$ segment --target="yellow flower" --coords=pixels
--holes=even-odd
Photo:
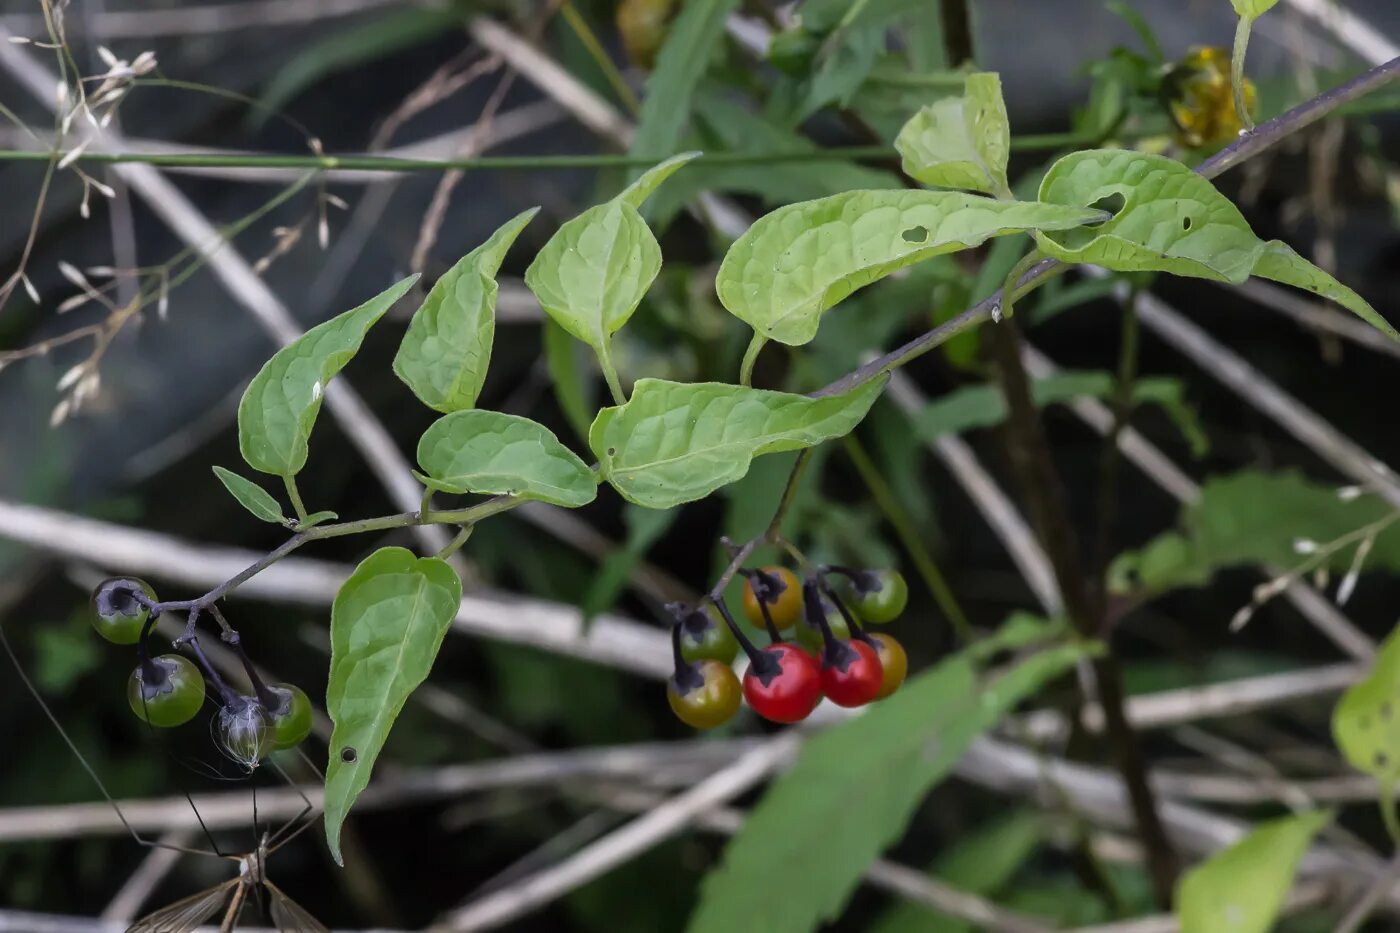
[[[1230,78],[1230,55],[1227,50],[1215,47],[1193,47],[1185,57],[1166,74],[1162,83],[1162,100],[1175,127],[1178,143],[1193,148],[1219,146],[1232,141],[1243,128],[1235,110]],[[1252,115],[1257,105],[1257,92],[1254,83],[1245,78],[1243,92],[1246,107]]]

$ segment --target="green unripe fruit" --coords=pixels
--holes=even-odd
[[[313,724],[312,706],[305,692],[293,684],[274,684],[267,689],[277,698],[278,704],[268,710],[273,730],[273,743],[276,750],[290,749],[301,743],[309,733]]]
[[[90,620],[97,633],[107,640],[117,644],[130,645],[139,641],[141,632],[149,616],[149,610],[132,595],[138,591],[152,601],[157,599],[152,587],[144,581],[133,577],[115,577],[103,581],[93,591],[90,602],[91,609]]]
[[[703,609],[693,609],[680,620],[680,642],[682,656],[688,661],[715,660],[727,665],[733,663],[738,651],[738,644],[725,622],[712,605],[708,605]]]
[[[177,654],[166,654],[137,666],[129,679],[127,692],[129,704],[136,716],[154,726],[163,727],[174,727],[189,721],[201,709],[205,695],[204,678],[192,662]]]
[[[797,642],[814,654],[819,654],[824,647],[824,639],[820,629],[810,624],[804,612],[795,629]],[[849,626],[840,612],[833,603],[823,598],[821,604],[828,625],[836,639],[847,640],[851,637]]]
[[[908,586],[902,574],[892,569],[862,571],[851,582],[853,608],[860,619],[871,624],[885,624],[898,617],[906,607],[908,599]]]

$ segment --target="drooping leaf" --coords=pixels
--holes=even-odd
[[[602,475],[626,500],[650,508],[667,508],[698,499],[746,474],[753,457],[768,453],[801,449],[847,433],[859,423],[884,386],[884,379],[869,382],[843,395],[814,399],[803,396],[717,383],[679,383],[653,379],[638,380],[628,404],[602,409],[590,430],[589,441]]]
[[[626,535],[621,545],[610,553],[599,567],[597,573],[580,602],[580,609],[586,623],[613,606],[626,583],[633,569],[657,540],[667,532],[679,516],[679,509],[647,509],[628,503],[623,510],[623,521],[626,528]]]
[[[1351,766],[1376,778],[1384,793],[1400,784],[1400,648],[1400,625],[1393,630],[1382,645],[1367,677],[1350,687],[1342,696],[1333,712],[1332,731],[1337,747]]]
[[[1274,820],[1259,825],[1243,839],[1184,874],[1179,882],[1175,896],[1175,908],[1182,933],[1267,933],[1272,927],[1292,883],[1298,865],[1316,833],[1333,819],[1329,812],[1311,811]]]
[[[1006,886],[1014,875],[1045,839],[1048,829],[1044,817],[1033,810],[1017,810],[979,826],[963,836],[934,863],[930,870],[931,876],[970,893],[990,898]],[[936,912],[933,908],[906,900],[885,912],[869,929],[869,933],[973,933],[975,927],[969,922]]]
[[[1004,397],[996,386],[981,384],[957,389],[928,403],[913,420],[922,437],[928,438],[996,425],[1002,422],[1007,414]],[[1194,412],[1185,401],[1183,384],[1177,379],[1166,377],[1145,377],[1134,382],[1132,396],[1134,405],[1158,404],[1176,424],[1190,444],[1194,456],[1202,456],[1208,447],[1208,441]],[[1110,374],[1101,372],[1061,372],[1031,382],[1032,398],[1038,406],[1069,403],[1081,398],[1113,399],[1116,393],[1116,382]]]
[[[760,218],[729,248],[716,278],[716,292],[726,308],[765,337],[791,345],[806,344],[816,334],[822,313],[859,289],[920,260],[978,245],[993,236],[1030,230],[1063,230],[1103,218],[1099,211],[1030,202],[1000,201],[960,191],[855,191],[783,207]]]
[[[334,726],[329,745],[324,812],[328,846],[337,863],[343,864],[340,848],[340,831],[351,806],[369,781],[372,768],[394,722],[411,692],[427,677],[441,643],[458,610],[461,596],[461,582],[448,563],[436,558],[417,558],[405,548],[385,547],[364,559],[342,586],[334,601],[331,622],[331,658],[326,707]]]
[[[1395,340],[1400,340],[1400,333],[1357,293],[1300,255],[1285,243],[1275,240],[1267,243],[1251,274],[1311,292],[1321,297],[1335,302]]]
[[[445,413],[474,407],[486,376],[494,337],[497,288],[495,276],[508,249],[539,209],[531,208],[508,221],[437,280],[412,319],[393,362],[394,372],[427,407]]]
[[[895,142],[905,172],[924,185],[972,190],[995,194],[1009,191],[1006,169],[1010,146],[1009,125],[998,73],[968,74],[963,95],[939,100],[925,106],[906,123]]]
[[[1251,19],[1257,18],[1274,6],[1279,0],[1230,0],[1238,16]]]
[[[727,933],[734,930],[762,930],[766,933],[804,933],[837,916],[867,866],[904,832],[908,819],[928,791],[948,774],[972,741],[1042,684],[1072,667],[1086,653],[1079,647],[1057,647],[1028,658],[1003,675],[981,684],[972,661],[958,654],[907,683],[900,691],[863,715],[808,740],[793,768],[774,782],[726,848],[722,864],[705,878],[698,907],[687,928],[692,933]]]
[[[263,521],[275,524],[287,524],[288,520],[275,498],[260,486],[245,478],[222,467],[215,465],[212,469],[217,478],[236,501],[255,517]]]
[[[587,464],[560,443],[549,430],[526,417],[475,409],[455,412],[438,419],[421,436],[416,456],[423,473],[414,474],[429,488],[450,493],[474,493],[515,495],[571,508],[581,506],[595,499],[597,483]]]
[[[647,172],[614,199],[591,208],[562,225],[528,267],[524,280],[549,316],[572,335],[595,348],[607,369],[610,337],[625,324],[638,305],[661,267],[660,248],[637,208],[663,180],[696,154],[689,153],[669,159]]]
[[[738,0],[691,0],[683,5],[668,34],[657,60],[657,67],[647,81],[644,98],[630,152],[635,155],[657,158],[675,151],[690,114],[691,100],[698,82],[703,78],[712,55],[724,36],[725,21],[738,4]]]
[[[1063,231],[1041,231],[1035,237],[1045,253],[1067,263],[1094,263],[1116,271],[1163,271],[1178,275],[1238,283],[1246,280],[1264,248],[1238,209],[1208,181],[1179,162],[1162,156],[1126,150],[1084,150],[1059,158],[1041,181],[1039,200],[1059,205],[1108,207],[1120,197],[1123,205],[1105,223]]]
[[[1269,564],[1288,568],[1304,560],[1306,551],[1375,525],[1376,537],[1367,559],[1367,567],[1400,570],[1400,526],[1378,527],[1393,511],[1374,495],[1339,495],[1337,488],[1310,481],[1295,472],[1270,473],[1243,471],[1207,480],[1198,500],[1183,508],[1178,530],[1162,534],[1139,550],[1121,554],[1109,569],[1110,585],[1115,591],[1154,594],[1175,588],[1205,585],[1219,569],[1246,564]],[[1352,564],[1355,546],[1341,548],[1321,565],[1342,573]]]
[[[360,306],[312,328],[276,353],[254,377],[240,401],[238,416],[240,452],[248,464],[260,472],[293,477],[306,464],[308,438],[320,409],[326,385],[356,354],[366,333],[417,280],[417,274],[404,279]]]

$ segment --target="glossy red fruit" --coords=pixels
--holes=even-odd
[[[825,653],[820,670],[821,690],[829,700],[843,707],[859,707],[878,698],[884,684],[884,672],[877,650],[863,641],[853,639],[849,641],[837,643],[837,651]]]
[[[819,663],[815,657],[791,642],[779,642],[759,651],[759,661],[750,665],[743,678],[743,693],[751,708],[763,718],[779,723],[793,723],[805,719],[819,703],[822,695]]]

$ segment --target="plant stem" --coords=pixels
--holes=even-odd
[[[1012,320],[987,330],[983,337],[1008,409],[1006,433],[1010,461],[1025,499],[1031,523],[1050,559],[1069,620],[1082,638],[1099,638],[1101,625],[1082,569],[1068,509],[1021,358],[1019,331]],[[1176,856],[1160,820],[1138,739],[1125,715],[1121,671],[1111,649],[1092,663],[1099,701],[1103,709],[1107,734],[1125,783],[1157,898],[1163,906],[1169,905],[1178,868]]]
[[[286,490],[299,524],[305,522],[308,517],[308,513],[301,498],[294,476],[288,475],[283,477]]]
[[[437,558],[441,559],[445,559],[456,553],[463,547],[470,537],[475,528],[475,524],[467,524],[461,528],[455,537],[436,554]]]
[[[1247,132],[1255,128],[1245,100],[1244,91],[1244,65],[1247,47],[1252,24],[1252,17],[1241,15],[1238,20],[1234,40],[1231,64],[1231,80],[1235,111],[1241,127]]]
[[[1139,291],[1135,286],[1123,306],[1118,364],[1111,407],[1113,418],[1109,431],[1103,437],[1100,458],[1100,479],[1097,514],[1097,528],[1092,567],[1096,583],[1097,615],[1106,619],[1108,591],[1106,575],[1111,555],[1114,527],[1118,510],[1118,483],[1121,460],[1119,442],[1131,419],[1133,408],[1133,396],[1138,366],[1140,329],[1135,309]]]
[[[610,338],[605,336],[601,340],[597,352],[600,366],[615,404],[620,406],[626,404],[627,398],[623,390],[612,359]]]
[[[908,515],[858,440],[851,434],[844,439],[845,450],[881,511],[904,547],[925,585],[952,626],[959,642],[965,645],[971,643],[973,635],[970,623],[940,570],[920,538]],[[845,569],[831,568],[841,573]]]
[[[782,495],[768,526],[764,537],[770,541],[774,541],[778,538],[782,524],[793,502],[797,491],[800,478],[811,458],[812,448],[806,448],[801,451],[795,461],[784,488]]]
[[[742,386],[751,387],[753,370],[759,354],[768,339],[759,333],[755,332],[747,348],[741,363],[739,381]]]

